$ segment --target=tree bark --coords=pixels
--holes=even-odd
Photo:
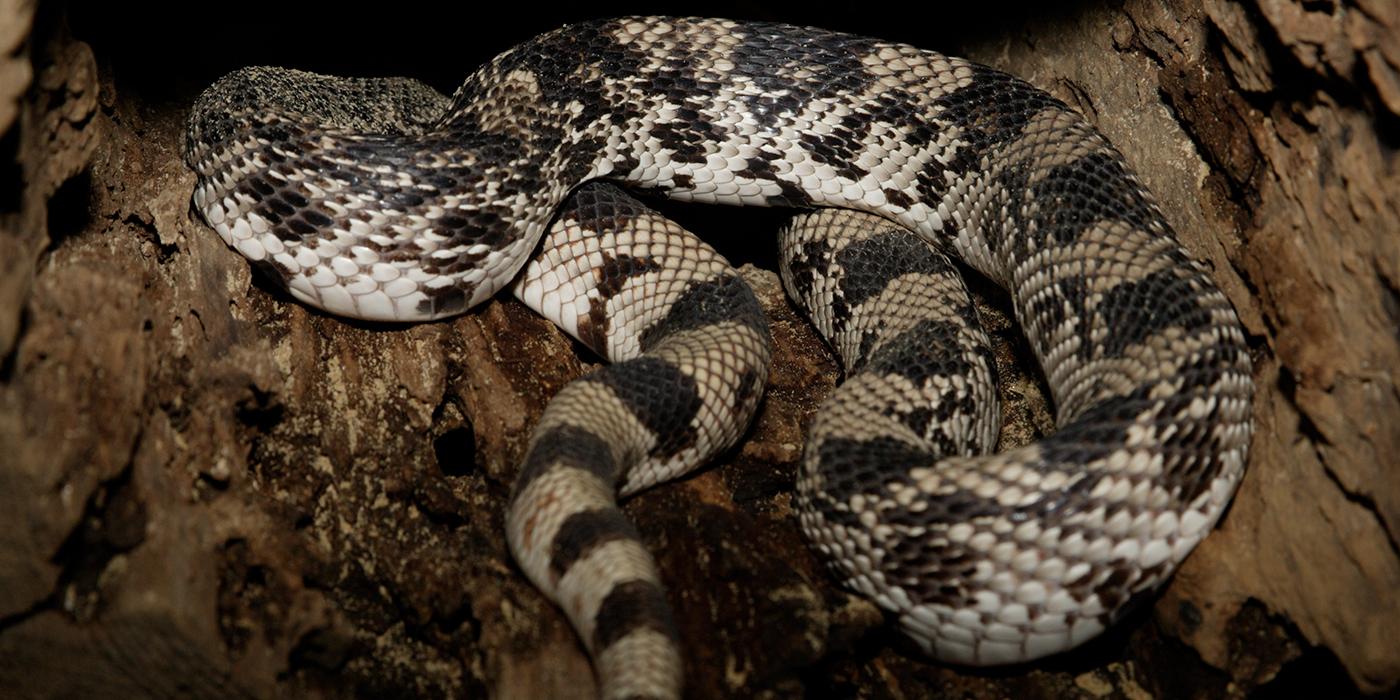
[[[594,685],[588,661],[563,616],[525,581],[503,544],[503,506],[531,427],[553,392],[598,362],[547,323],[504,297],[451,321],[406,327],[345,321],[309,310],[262,281],[188,210],[194,178],[181,162],[184,114],[198,89],[237,64],[274,61],[255,40],[220,54],[237,32],[295,33],[304,59],[345,43],[307,16],[275,27],[218,15],[169,30],[117,10],[0,0],[0,688],[19,697],[261,697],[295,695],[588,697]],[[1386,0],[1132,0],[1029,13],[991,5],[928,18],[753,8],[726,12],[872,34],[968,56],[1025,77],[1082,110],[1123,152],[1160,200],[1187,247],[1210,264],[1248,331],[1258,389],[1249,469],[1231,510],[1158,598],[1096,642],[1056,658],[994,673],[952,668],[925,660],[887,625],[875,606],[838,588],[803,542],[791,504],[803,426],[838,378],[830,355],[784,299],[771,266],[772,214],[668,208],[694,230],[744,231],[717,244],[744,268],[772,317],[777,357],[760,416],[742,444],[695,476],[640,494],[625,506],[656,553],[682,630],[692,696],[1018,697],[1059,695],[1212,697],[1273,691],[1382,692],[1400,685],[1400,395],[1394,372],[1400,365],[1400,6]],[[1038,374],[998,292],[974,284],[998,349],[1007,447],[1035,439],[1053,425]],[[377,37],[414,30],[442,40],[458,75],[514,42],[563,21],[519,11],[515,23],[469,31],[451,21],[387,18]],[[432,42],[409,39],[345,59],[352,64]]]

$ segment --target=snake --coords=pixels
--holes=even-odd
[[[1066,651],[1096,636],[1160,587],[1218,521],[1243,475],[1251,432],[1251,360],[1238,317],[1206,266],[1186,251],[1154,198],[1118,151],[1074,109],[1027,82],[986,66],[901,43],[785,24],[694,18],[630,17],[571,24],[520,43],[474,71],[450,97],[409,78],[343,78],[272,67],[240,68],[197,97],[187,124],[185,160],[197,176],[192,208],[230,245],[299,301],[333,315],[415,323],[462,314],[505,289],[609,362],[560,389],[531,431],[503,524],[509,548],[524,575],[571,620],[605,697],[678,697],[684,681],[680,637],[653,558],[618,500],[690,472],[740,440],[760,403],[773,356],[768,321],[744,278],[710,246],[649,206],[645,198],[793,209],[795,217],[777,234],[782,284],[838,356],[846,378],[811,418],[797,470],[794,516],[837,580],[876,603],[927,656],[959,666],[1019,663]],[[1054,399],[1056,430],[1037,441],[999,453],[995,365],[963,275],[979,275],[1003,288]]]

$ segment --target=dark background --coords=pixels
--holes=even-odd
[[[72,31],[113,67],[118,84],[138,85],[147,97],[184,95],[196,91],[230,70],[252,64],[280,65],[319,72],[369,76],[406,75],[419,78],[448,93],[476,66],[526,38],[570,22],[632,14],[698,15],[802,24],[896,40],[951,53],[976,39],[1005,34],[1010,28],[1054,14],[1071,14],[1082,2],[1033,3],[1017,2],[925,3],[916,9],[874,2],[851,3],[825,10],[804,2],[577,3],[565,8],[518,0],[444,7],[442,3],[392,3],[392,9],[349,8],[349,3],[258,2],[181,4],[167,13],[145,4],[145,11],[135,12],[125,2],[76,3],[68,10]]]

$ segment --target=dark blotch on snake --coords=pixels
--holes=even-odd
[[[550,567],[556,577],[562,577],[575,562],[585,557],[596,548],[613,541],[624,540],[640,540],[640,535],[627,517],[618,509],[609,507],[597,510],[578,512],[571,515],[561,524],[553,540],[550,557]]]
[[[659,585],[647,581],[633,580],[616,586],[604,599],[597,613],[592,647],[597,654],[634,630],[654,630],[672,638],[677,636],[665,596]]]
[[[601,438],[587,429],[572,425],[560,425],[534,436],[533,445],[526,457],[516,483],[516,493],[521,492],[538,477],[560,466],[578,469],[592,473],[609,485],[616,482],[618,467],[611,447]]]
[[[883,292],[889,282],[902,275],[915,272],[943,276],[957,273],[945,255],[935,251],[925,242],[907,231],[890,225],[889,229],[852,243],[838,252],[835,258],[837,267],[844,271],[840,285],[846,306],[856,307]]]
[[[766,316],[749,286],[741,279],[732,275],[724,275],[710,281],[691,284],[674,303],[666,316],[640,334],[640,344],[643,351],[649,350],[672,333],[699,328],[721,322],[732,322],[746,325],[767,336],[768,330]]]
[[[601,368],[583,379],[608,386],[622,405],[643,425],[656,436],[656,443],[650,452],[654,455],[672,455],[694,444],[696,439],[696,430],[692,423],[702,404],[694,378],[665,360],[645,355],[628,361]]]

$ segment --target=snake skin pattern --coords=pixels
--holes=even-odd
[[[271,67],[237,70],[200,95],[189,122],[187,160],[198,175],[194,206],[229,245],[282,280],[293,297],[329,312],[366,319],[418,321],[458,314],[512,283],[516,296],[614,363],[569,385],[550,403],[531,439],[505,524],[512,553],[533,582],[564,609],[592,656],[604,696],[675,697],[683,676],[676,634],[652,559],[616,499],[692,469],[738,440],[753,414],[766,380],[770,353],[767,326],[750,290],[715,252],[601,178],[684,200],[806,209],[780,237],[783,281],[842,358],[848,378],[817,412],[797,480],[802,529],[848,586],[876,600],[931,656],[974,666],[1023,661],[1068,649],[1094,636],[1162,583],[1216,522],[1242,474],[1251,430],[1251,368],[1236,315],[1204,266],[1187,256],[1150,195],[1108,142],[1066,105],[1006,73],[910,46],[795,26],[702,19],[627,18],[567,26],[514,47],[471,75],[451,100],[412,80],[331,78]],[[1034,444],[988,456],[998,431],[991,354],[947,253],[1009,290],[1014,311],[1045,372],[1057,410],[1058,432]]]

